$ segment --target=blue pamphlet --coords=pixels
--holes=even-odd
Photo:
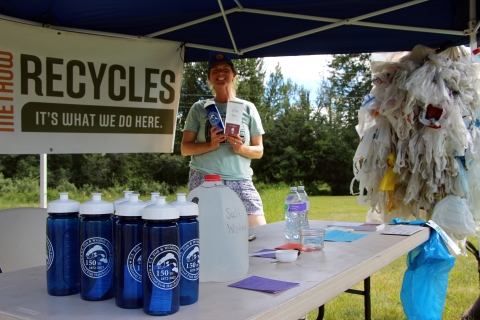
[[[338,242],[352,242],[363,237],[368,236],[368,234],[364,234],[349,232],[347,232],[339,230],[331,230],[326,232],[325,239],[323,240],[327,241]]]

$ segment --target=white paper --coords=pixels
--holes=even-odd
[[[225,134],[239,134],[242,121],[243,111],[243,103],[235,101],[228,101],[225,122]]]

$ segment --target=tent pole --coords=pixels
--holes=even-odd
[[[471,51],[477,49],[477,40],[476,42],[478,27],[477,28],[476,6],[476,2],[475,0],[471,0],[469,1],[470,5],[469,22],[469,27],[472,31],[470,34],[470,47]],[[480,237],[479,240],[480,242]]]
[[[46,208],[47,206],[47,155],[45,154],[40,154],[40,208]]]
[[[476,0],[471,0],[469,1],[470,5],[469,22],[469,26],[472,31],[470,34],[470,50],[473,55],[473,51],[477,49],[477,44],[476,37],[478,29],[477,25],[476,27],[477,22],[476,11]],[[478,240],[477,247],[480,251],[480,237],[478,237]],[[479,268],[480,268],[480,264],[479,263]],[[480,273],[480,269],[479,270]]]

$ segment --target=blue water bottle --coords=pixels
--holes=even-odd
[[[223,133],[225,128],[222,119],[221,115],[216,105],[215,104],[214,100],[209,100],[205,102],[204,107],[207,114],[207,117],[212,127],[217,125],[217,129],[221,129],[223,131],[219,133]]]
[[[101,193],[93,193],[91,201],[84,202],[80,206],[80,263],[82,271],[81,274],[81,298],[88,301],[96,301],[110,299],[114,297],[113,286],[114,250],[112,243],[112,222],[113,204],[109,202],[101,200]]]
[[[53,296],[63,296],[76,294],[80,292],[80,275],[79,252],[79,201],[68,200],[68,192],[60,193],[60,199],[48,203],[47,210],[49,216],[46,222],[46,254],[47,259],[46,263],[47,289],[48,293]]]
[[[116,230],[115,226],[118,219],[118,218],[116,214],[116,209],[117,205],[123,202],[129,201],[129,195],[135,192],[133,191],[123,191],[124,193],[124,197],[122,198],[117,199],[113,201],[113,208],[114,214],[112,215],[113,233],[113,246],[115,247],[116,234]]]
[[[200,260],[199,239],[198,208],[197,204],[190,202],[186,202],[186,193],[178,193],[176,201],[169,203],[179,210],[180,256],[181,271],[180,292],[180,305],[187,305],[192,304],[198,301],[199,287],[199,264]]]
[[[145,222],[143,230],[142,253],[143,310],[146,314],[151,315],[162,316],[174,314],[179,310],[180,302],[180,270],[179,229],[178,224],[179,214],[178,209],[166,203],[164,196],[158,196],[155,204],[144,207],[142,216]]]
[[[116,207],[116,213],[118,220],[115,226],[116,231],[115,264],[115,301],[117,306],[122,308],[131,309],[143,307],[142,280],[142,231],[143,227],[142,214],[142,210],[145,204],[138,199],[139,194],[129,194],[129,201],[119,203]]]

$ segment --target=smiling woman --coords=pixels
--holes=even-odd
[[[181,152],[183,156],[191,156],[188,188],[192,190],[201,185],[206,174],[217,174],[221,176],[222,182],[233,190],[240,198],[245,206],[249,219],[249,227],[266,223],[264,215],[262,200],[252,181],[253,172],[250,166],[251,160],[261,158],[263,154],[263,145],[262,136],[264,132],[260,117],[256,108],[252,103],[235,97],[234,83],[237,73],[233,63],[228,56],[218,53],[211,57],[208,66],[208,81],[215,96],[213,100],[209,101],[200,100],[193,105],[186,119],[181,146]],[[206,108],[214,104],[217,108],[224,123],[228,107],[232,108],[231,103],[242,105],[242,112],[240,130],[238,134],[225,134],[221,128],[211,124],[208,118]]]

